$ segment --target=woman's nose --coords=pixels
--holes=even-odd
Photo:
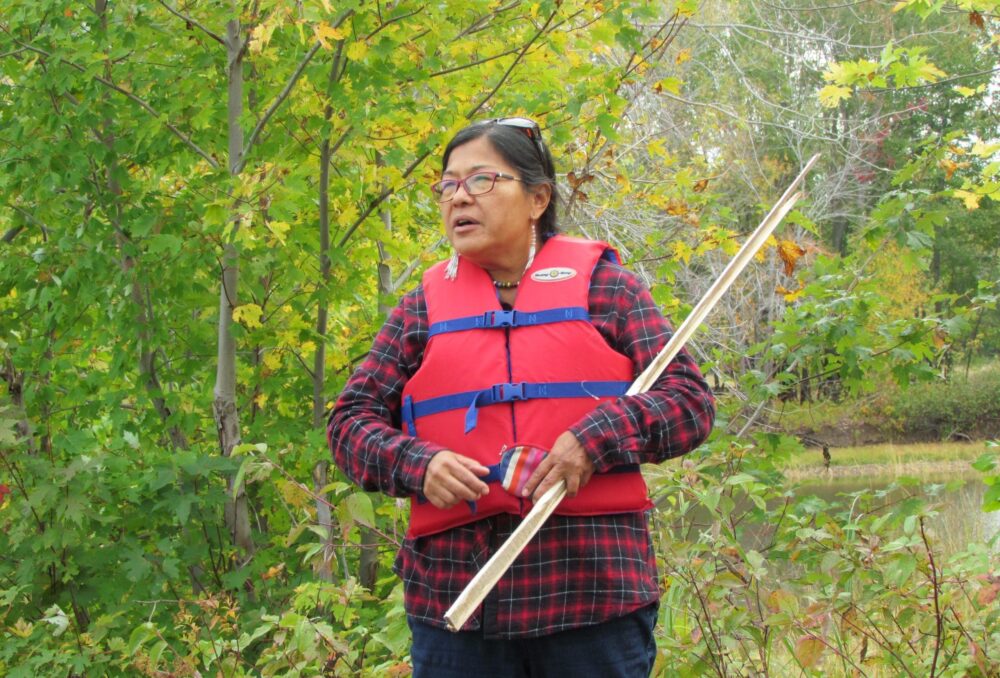
[[[468,192],[464,182],[459,182],[451,201],[452,203],[461,202],[466,203],[472,201],[472,197]]]

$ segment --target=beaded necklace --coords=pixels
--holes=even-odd
[[[518,287],[520,281],[513,281],[509,282],[499,281],[494,279],[492,282],[495,287],[499,289],[512,289]]]

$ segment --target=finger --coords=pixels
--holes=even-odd
[[[534,495],[538,486],[549,473],[555,463],[550,454],[541,462],[528,479],[522,491],[522,497],[528,497]]]
[[[484,476],[490,473],[490,469],[483,465],[474,459],[460,455],[456,455],[455,459],[467,469],[477,476]]]
[[[532,501],[537,502],[554,486],[565,479],[559,474],[554,472],[547,475],[539,484],[532,496]]]
[[[488,485],[479,478],[460,458],[455,466],[449,469],[451,472],[451,479],[461,485],[463,489],[458,491],[453,485],[452,491],[471,493],[470,496],[461,495],[468,500],[475,500],[488,493],[489,489]],[[489,470],[482,467],[486,474]],[[475,462],[471,462],[476,466],[481,466]],[[478,475],[486,475],[482,473]]]
[[[575,497],[581,488],[580,475],[576,473],[572,473],[564,477],[567,487],[567,497]]]
[[[451,508],[458,503],[458,498],[444,488],[438,487],[434,487],[433,489],[429,489],[427,494],[425,495],[432,505],[439,509],[447,509]]]

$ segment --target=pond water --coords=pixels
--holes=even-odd
[[[929,523],[933,530],[933,538],[938,549],[946,554],[964,550],[969,543],[985,542],[1000,534],[1000,511],[988,513],[982,511],[982,502],[986,487],[978,474],[940,474],[920,477],[919,484],[892,491],[888,497],[887,502],[907,494],[922,496],[933,505],[938,515]],[[815,496],[828,502],[846,507],[852,500],[852,494],[864,490],[883,490],[888,488],[897,480],[893,475],[852,477],[800,482],[794,491],[798,497]],[[1000,539],[995,546],[1000,551]]]
[[[890,505],[911,496],[921,497],[936,514],[927,522],[929,539],[935,552],[946,556],[966,550],[969,544],[986,542],[995,538],[992,549],[1000,555],[1000,511],[986,513],[981,510],[986,487],[980,475],[973,473],[948,473],[921,475],[917,483],[898,486],[899,479],[894,475],[821,478],[802,480],[790,485],[797,499],[816,497],[826,503],[825,514],[833,516],[851,510],[859,491],[886,492],[885,496],[877,499],[869,508]],[[774,525],[744,522],[740,539],[745,547],[757,550],[766,549],[773,539]],[[695,506],[674,528],[678,536],[695,534],[710,529],[712,519],[704,508]],[[737,514],[750,507],[749,500],[737,501]]]

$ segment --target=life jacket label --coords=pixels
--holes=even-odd
[[[538,270],[532,273],[530,277],[534,281],[543,283],[560,282],[574,278],[577,274],[576,269],[565,267],[551,267]]]

